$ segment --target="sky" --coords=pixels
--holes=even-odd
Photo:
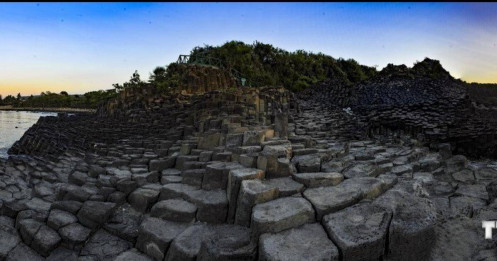
[[[352,58],[365,65],[383,67],[389,63],[410,65],[427,57],[438,60],[455,77],[471,82],[497,83],[497,3],[491,3],[0,3],[0,95],[36,95],[44,91],[58,92],[66,91],[70,94],[82,94],[89,91],[112,88],[112,84],[127,82],[136,69],[145,80],[156,66],[164,66],[177,60],[179,54],[188,54],[194,46],[217,45],[233,40],[251,43],[257,41],[270,44],[288,51],[302,50],[325,53],[336,58]]]

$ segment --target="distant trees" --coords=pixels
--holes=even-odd
[[[341,81],[347,84],[351,84],[359,82],[374,76],[377,72],[376,68],[362,65],[352,59],[345,60],[340,58],[338,60],[330,56],[320,53],[313,53],[302,50],[298,50],[294,52],[290,52],[257,41],[253,44],[248,44],[238,41],[230,41],[221,46],[214,47],[207,45],[203,47],[194,47],[190,54],[195,57],[202,56],[212,57],[220,60],[222,64],[238,71],[248,79],[261,85],[282,85],[287,88],[294,91],[299,91],[308,88],[318,82],[329,79],[333,79]],[[169,74],[169,66],[166,73]]]

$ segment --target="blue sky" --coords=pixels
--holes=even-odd
[[[411,65],[427,57],[440,60],[442,64],[454,77],[476,82],[497,82],[497,4],[490,3],[252,3],[0,3],[0,94],[38,94],[43,91],[59,92],[63,90],[76,94],[94,90],[112,88],[111,84],[128,80],[135,69],[146,79],[155,66],[168,64],[176,60],[179,54],[188,54],[193,47],[206,44],[219,45],[231,40],[239,40],[250,44],[257,40],[291,51],[299,49],[327,54],[337,58],[354,58],[360,63],[381,68],[390,63]]]

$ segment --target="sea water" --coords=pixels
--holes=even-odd
[[[8,158],[7,152],[10,147],[18,140],[22,137],[25,132],[33,125],[36,123],[41,116],[55,116],[57,113],[36,112],[16,111],[0,111],[0,158]]]

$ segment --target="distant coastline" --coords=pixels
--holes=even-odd
[[[94,113],[96,112],[96,109],[73,108],[44,108],[24,107],[3,106],[0,106],[0,111],[20,111],[41,112],[62,112],[73,113],[77,112]]]

